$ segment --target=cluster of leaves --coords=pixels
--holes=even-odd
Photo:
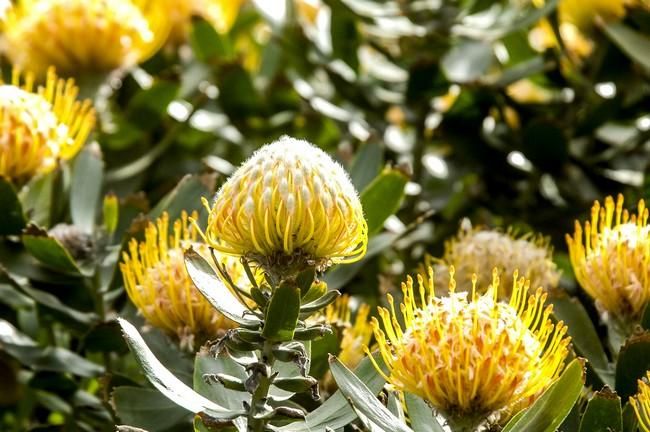
[[[192,416],[146,383],[114,320],[117,314],[140,326],[143,322],[125,296],[116,262],[129,238],[141,236],[144,221],[167,211],[173,220],[183,210],[199,210],[200,196],[209,197],[239,162],[259,146],[285,134],[310,140],[339,157],[360,192],[371,235],[367,256],[359,263],[333,268],[324,276],[329,288],[347,291],[374,306],[421,260],[424,251],[439,255],[444,239],[456,231],[460,217],[495,226],[513,225],[550,234],[565,274],[563,285],[570,294],[578,293],[565,257],[563,236],[592,200],[617,191],[643,197],[646,187],[648,116],[648,11],[632,8],[624,20],[594,29],[594,55],[567,65],[568,54],[561,45],[539,53],[529,45],[529,30],[544,18],[559,35],[556,0],[537,8],[525,2],[325,0],[326,19],[311,20],[300,14],[300,2],[286,1],[286,16],[280,19],[250,5],[244,7],[230,33],[219,34],[203,20],[194,21],[188,46],[163,50],[140,67],[108,77],[79,77],[85,94],[95,100],[100,122],[95,146],[89,146],[71,163],[18,189],[0,179],[0,430],[113,430],[113,424],[127,424],[153,431],[186,430]],[[568,323],[577,353],[588,360],[585,377],[574,362],[559,382],[511,430],[552,430],[561,421],[563,430],[636,430],[627,398],[636,392],[636,382],[650,366],[649,318],[632,338],[608,344],[590,301],[566,296],[553,298],[557,317]],[[387,402],[392,418],[377,406],[348,405],[348,398],[368,400],[381,390],[383,381],[366,360],[356,371],[369,393],[336,361],[331,369],[341,389],[302,422],[284,427],[286,431],[338,429],[358,418],[372,430],[404,430],[399,401],[390,393]],[[236,410],[242,401],[203,381],[203,374],[242,372],[203,353],[193,358],[176,348],[155,328],[141,334],[154,356],[181,382],[210,400]],[[327,353],[339,350],[337,340],[327,337],[311,348],[311,374],[320,379],[327,369]],[[508,86],[525,78],[553,95],[548,101],[532,103],[512,95]],[[423,401],[406,398],[412,430],[436,430]],[[112,191],[119,198],[119,223],[113,228],[109,212],[100,213],[102,197]],[[447,98],[451,87],[456,95],[449,107],[441,109],[434,101]],[[613,388],[579,396],[583,378],[590,389]],[[541,421],[537,429],[525,421]]]

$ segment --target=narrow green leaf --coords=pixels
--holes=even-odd
[[[441,67],[449,81],[460,83],[469,83],[475,81],[484,76],[493,63],[495,59],[491,45],[483,41],[477,41],[467,40],[452,48],[441,60]]]
[[[104,166],[99,149],[93,146],[90,146],[79,154],[76,158],[72,172],[70,196],[70,212],[73,223],[84,232],[91,233],[94,229],[101,191],[103,178],[103,170]]]
[[[248,377],[243,367],[228,357],[222,356],[216,358],[205,353],[199,352],[196,357],[194,370],[193,383],[194,389],[200,394],[222,406],[228,409],[235,410],[240,410],[245,402],[250,403],[250,394],[227,389],[218,383],[212,382],[208,383],[204,377],[205,374],[210,374],[223,373],[244,380]],[[240,432],[246,431],[246,423],[244,418],[234,419],[234,423]]]
[[[25,227],[26,221],[19,198],[12,184],[0,176],[0,207],[2,210],[0,213],[0,235],[15,235],[20,234],[21,230]]]
[[[598,372],[605,372],[609,370],[609,364],[608,359],[596,330],[587,312],[582,304],[575,298],[560,294],[551,295],[550,301],[553,305],[553,313],[556,318],[563,321],[567,326],[568,332],[572,339],[572,342],[579,354],[587,358],[591,365]],[[613,385],[609,374],[599,373],[599,377],[608,385]]]
[[[547,389],[537,401],[522,414],[515,417],[505,427],[502,432],[554,432],[568,415],[581,393],[585,378],[583,365],[580,359],[574,359],[566,368],[558,380]]]
[[[620,350],[616,366],[616,391],[621,398],[625,400],[637,392],[637,380],[645,376],[647,370],[650,370],[650,332],[644,330],[642,333],[636,334],[627,339]]]
[[[411,426],[415,432],[444,432],[443,428],[439,423],[434,414],[433,410],[424,400],[417,396],[410,393],[405,392],[404,397],[407,411],[411,422]]]
[[[265,321],[262,334],[267,339],[273,341],[288,341],[292,340],[297,322],[300,312],[300,288],[292,284],[282,283],[274,292],[272,296],[266,312]]]
[[[383,153],[381,145],[376,142],[368,142],[360,147],[357,152],[354,160],[350,169],[350,176],[354,185],[357,190],[364,190],[379,173],[383,163]]]
[[[52,269],[62,273],[75,274],[80,274],[80,270],[74,260],[65,248],[55,239],[49,236],[46,231],[34,225],[29,225],[25,230],[22,237],[24,246],[29,253],[44,265]]]
[[[388,248],[396,241],[400,238],[400,234],[392,232],[384,232],[374,236],[369,240],[367,253],[360,261],[350,264],[336,266],[327,272],[324,279],[330,290],[336,290],[341,288],[353,278],[364,266],[370,260],[384,250]]]
[[[343,394],[354,407],[362,413],[373,423],[386,432],[414,432],[396,417],[383,405],[379,401],[374,393],[352,372],[335,357],[333,355],[330,359],[330,369],[335,380],[339,388]]]
[[[404,188],[409,179],[407,175],[399,169],[387,168],[366,187],[361,194],[361,201],[368,224],[368,233],[373,234],[377,232],[382,228],[384,221],[398,210],[404,197]]]
[[[191,415],[188,411],[171,401],[156,390],[152,389],[126,386],[115,387],[112,393],[111,399],[117,415],[121,422],[135,427],[142,428],[148,431],[164,431],[175,425],[180,425],[185,423],[189,424]]]
[[[621,401],[620,397],[608,387],[604,387],[601,391],[595,393],[588,403],[580,424],[580,432],[621,432],[623,428]]]
[[[246,327],[257,327],[262,323],[259,319],[251,315],[248,310],[222,282],[208,262],[191,247],[185,253],[185,263],[188,274],[196,287],[211,304],[220,312],[230,319]]]
[[[196,414],[203,412],[212,417],[219,419],[234,419],[243,414],[244,410],[229,410],[207,399],[182,382],[160,363],[147,346],[136,328],[124,319],[118,318],[118,322],[122,328],[123,334],[138,363],[142,367],[144,374],[154,387],[165,396],[178,405]]]
[[[26,366],[38,371],[46,371],[70,373],[74,375],[85,377],[96,377],[105,371],[102,367],[88,360],[69,350],[59,347],[41,347],[37,345],[35,341],[19,331],[10,323],[4,320],[0,320],[0,351],[4,351]]]
[[[643,34],[629,27],[625,24],[619,21],[616,21],[605,24],[603,27],[605,33],[613,43],[619,47],[623,52],[633,60],[638,63],[646,69],[650,70],[650,54],[647,48],[650,44],[650,38]]]
[[[174,189],[170,192],[162,199],[158,203],[151,211],[148,216],[153,219],[161,216],[163,212],[167,212],[171,221],[181,216],[182,211],[186,211],[190,213],[194,210],[201,210],[201,197],[210,196],[214,193],[215,177],[212,175],[187,175],[181,179]]]
[[[635,412],[631,404],[629,402],[624,405],[622,414],[623,422],[623,432],[638,432],[638,420]]]

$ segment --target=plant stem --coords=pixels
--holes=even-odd
[[[251,404],[248,416],[248,430],[252,432],[263,432],[267,421],[264,419],[256,419],[255,416],[262,414],[265,412],[266,401],[271,383],[271,376],[267,376],[259,373],[260,381],[251,398]],[[272,371],[275,360],[272,349],[273,343],[267,340],[264,344],[262,351],[261,363],[268,365],[268,370]]]

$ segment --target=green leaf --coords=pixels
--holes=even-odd
[[[494,56],[491,44],[480,41],[465,40],[451,49],[442,59],[441,64],[442,69],[449,81],[460,83],[470,83],[475,81],[484,76],[494,62]]]
[[[631,404],[629,402],[624,405],[622,415],[623,419],[623,432],[638,432],[638,420],[635,412]]]
[[[94,146],[90,146],[80,153],[76,158],[72,172],[70,196],[70,212],[73,223],[85,233],[92,233],[95,225],[97,211],[99,203],[102,185],[104,166],[99,149]]]
[[[19,198],[12,184],[0,176],[0,207],[2,210],[0,213],[0,235],[18,235],[26,225],[26,221]]]
[[[335,380],[340,390],[350,403],[373,423],[386,432],[414,432],[396,417],[383,405],[378,400],[375,393],[369,390],[365,384],[334,356],[330,357],[330,369]]]
[[[357,18],[347,8],[335,4],[331,9],[331,13],[330,24],[331,28],[330,32],[332,44],[333,57],[341,60],[356,71],[359,65],[358,53],[358,49],[360,41],[359,33],[357,29]]]
[[[7,353],[24,365],[38,371],[43,371],[62,372],[84,377],[96,377],[105,371],[102,367],[66,349],[59,347],[41,347],[37,345],[35,341],[19,331],[10,323],[4,320],[0,320],[0,350]]]
[[[223,60],[224,56],[232,54],[232,48],[225,37],[222,37],[215,29],[213,25],[203,20],[198,19],[193,22],[192,29],[190,36],[190,43],[194,53],[199,61],[204,62],[219,58]]]
[[[587,359],[600,378],[607,384],[613,386],[608,359],[603,347],[601,341],[587,312],[582,304],[576,298],[568,296],[564,294],[556,294],[551,296],[550,301],[553,305],[553,311],[554,315],[558,320],[562,320],[566,325],[573,344],[579,353]]]
[[[376,142],[368,142],[360,147],[356,153],[354,160],[350,169],[350,176],[354,185],[357,190],[362,190],[367,187],[370,183],[380,172],[383,162],[383,151],[381,145]]]
[[[200,352],[196,355],[193,380],[193,388],[200,394],[226,408],[234,410],[241,410],[243,402],[250,403],[250,394],[227,389],[218,383],[212,382],[207,382],[204,378],[204,374],[210,374],[223,373],[243,380],[247,380],[247,375],[243,366],[240,365],[227,356],[214,357],[205,353]],[[244,418],[238,418],[233,421],[240,432],[246,431],[246,423]]]
[[[582,417],[580,425],[580,432],[621,432],[623,427],[622,416],[621,400],[619,396],[607,387],[596,393],[589,401],[587,407]]]
[[[186,211],[190,213],[194,210],[201,210],[201,197],[211,196],[214,192],[215,179],[213,175],[187,175],[181,179],[175,188],[162,199],[158,203],[149,213],[149,217],[153,219],[161,216],[163,212],[167,212],[171,221],[180,218],[182,211]]]
[[[24,246],[30,254],[47,267],[62,273],[75,274],[80,274],[80,270],[74,260],[65,248],[55,239],[49,236],[46,231],[31,223],[25,230],[22,237]]]
[[[185,253],[185,263],[188,274],[196,287],[209,302],[214,307],[225,316],[243,326],[248,327],[256,328],[261,325],[261,321],[256,317],[251,315],[248,310],[222,282],[208,262],[191,247]]]
[[[361,201],[362,205],[368,225],[368,232],[370,236],[382,229],[384,221],[398,210],[404,197],[404,189],[409,179],[407,175],[401,170],[392,168],[387,168],[378,176],[365,188],[361,194]]]
[[[162,365],[149,349],[135,327],[124,319],[118,318],[124,336],[137,361],[142,368],[145,375],[155,388],[176,404],[195,414],[204,413],[214,418],[221,419],[234,419],[245,412],[227,409],[211,401],[197,393],[181,381]]]
[[[154,127],[159,124],[161,119],[166,113],[168,105],[176,98],[180,87],[179,83],[168,81],[157,81],[150,87],[144,90],[139,91],[130,101],[127,107],[127,115],[131,122],[137,123],[140,129],[146,129]]]
[[[265,321],[262,334],[267,339],[271,341],[288,341],[292,340],[297,322],[300,312],[300,288],[294,285],[286,283],[282,283],[273,293],[265,316]]]
[[[153,389],[125,386],[115,387],[112,393],[112,403],[118,417],[122,423],[132,426],[145,429],[151,432],[164,431],[170,429],[172,426],[182,424],[189,424],[192,415],[186,410],[168,399],[159,392]]]
[[[569,413],[580,395],[584,384],[584,369],[580,359],[574,359],[566,368],[558,380],[547,389],[537,401],[522,413],[514,417],[501,432],[554,432]]]
[[[346,284],[372,259],[384,250],[391,246],[396,241],[400,238],[400,234],[391,232],[384,232],[374,236],[369,240],[367,253],[360,261],[350,264],[336,266],[325,274],[324,279],[330,290],[337,290],[341,288]]]
[[[424,400],[417,396],[410,393],[404,392],[404,398],[407,411],[411,422],[411,426],[415,432],[444,432],[443,428],[439,423],[434,414],[433,410]]]
[[[613,43],[619,47],[622,51],[634,61],[638,63],[646,69],[650,71],[650,54],[647,49],[650,44],[650,38],[647,36],[631,28],[625,24],[619,21],[615,21],[606,24],[602,27],[605,33]]]
[[[628,338],[620,350],[616,366],[616,391],[621,398],[625,400],[637,392],[637,380],[645,376],[647,370],[650,370],[650,332],[644,331]]]
[[[355,420],[357,416],[348,403],[347,400],[339,389],[329,398],[323,404],[307,415],[304,421],[297,421],[281,427],[277,429],[282,432],[325,432],[329,429],[337,430],[342,428]],[[375,368],[369,358],[364,358],[355,371],[356,375],[365,383],[370,391],[378,393],[384,387],[385,381]],[[375,360],[381,362],[379,356],[375,356]]]

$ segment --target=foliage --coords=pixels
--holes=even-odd
[[[245,429],[252,419],[286,432],[337,430],[352,424],[371,430],[443,431],[444,421],[418,396],[384,390],[385,380],[367,358],[358,365],[345,365],[327,354],[338,355],[341,327],[309,323],[306,316],[324,310],[340,290],[373,307],[385,303],[385,292],[396,294],[406,274],[416,274],[426,255],[443,257],[444,242],[456,233],[463,217],[475,225],[548,235],[555,263],[563,272],[558,288],[549,292],[555,319],[567,325],[576,357],[537,400],[502,426],[507,431],[637,431],[638,425],[630,400],[650,366],[650,309],[625,329],[603,320],[593,301],[574,280],[564,235],[573,231],[574,219],[586,220],[592,201],[622,192],[630,205],[648,194],[648,90],[650,11],[645,2],[629,2],[623,16],[599,16],[582,33],[591,48],[586,56],[563,33],[562,0],[541,2],[465,0],[448,1],[284,0],[281,7],[263,7],[265,1],[245,3],[227,32],[195,15],[184,43],[167,43],[143,63],[103,73],[85,73],[75,77],[83,96],[92,99],[99,123],[82,151],[73,159],[22,184],[0,177],[0,430],[113,431],[118,424],[154,431]],[[171,220],[196,210],[200,227],[208,220],[200,198],[210,198],[240,163],[261,146],[285,135],[306,139],[328,152],[344,166],[359,194],[368,225],[368,253],[358,262],[330,267],[324,274],[308,273],[300,286],[264,281],[261,295],[244,304],[226,287],[210,262],[190,250],[185,256],[188,273],[209,302],[240,326],[221,341],[229,355],[215,356],[215,350],[183,351],[173,339],[144,321],[125,293],[118,264],[131,239],[142,239],[147,222],[167,212]],[[263,381],[270,398],[250,392],[252,376]],[[251,365],[267,365],[280,356],[271,373],[251,374]],[[327,282],[328,293],[311,284],[316,279]],[[3,64],[4,82],[10,82],[11,65]]]

